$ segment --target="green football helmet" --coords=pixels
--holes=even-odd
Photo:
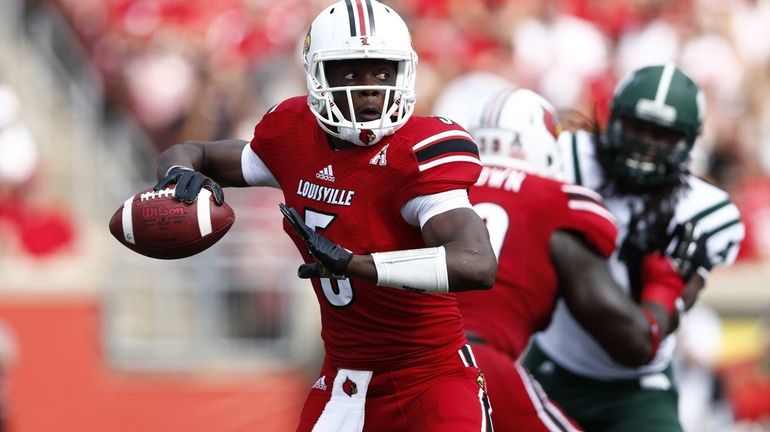
[[[705,107],[705,97],[693,80],[672,64],[645,67],[631,72],[617,85],[610,107],[610,118],[606,129],[600,138],[601,158],[606,169],[622,181],[637,187],[655,187],[675,184],[687,168],[690,152],[697,136],[701,133]]]

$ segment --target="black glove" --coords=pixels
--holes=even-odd
[[[284,216],[302,239],[306,245],[310,253],[320,264],[303,264],[298,270],[298,276],[302,278],[319,277],[327,277],[342,278],[349,263],[353,259],[353,254],[342,247],[331,241],[308,227],[304,222],[295,209],[287,207],[281,202],[279,207]]]
[[[711,264],[708,255],[707,243],[709,235],[703,232],[692,222],[687,222],[677,226],[674,231],[671,240],[675,245],[674,250],[669,254],[676,268],[683,280],[688,281],[700,267],[711,269]]]
[[[222,205],[224,201],[224,195],[221,186],[211,179],[201,173],[185,167],[174,167],[168,171],[166,176],[160,180],[153,188],[157,192],[173,182],[176,186],[174,195],[177,200],[183,201],[189,204],[195,202],[201,189],[205,187],[211,191],[217,205]]]
[[[342,275],[336,275],[326,268],[317,262],[301,264],[297,272],[298,277],[303,279],[318,278],[342,279],[346,278]]]

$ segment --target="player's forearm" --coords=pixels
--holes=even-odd
[[[494,284],[496,264],[493,256],[487,257],[476,249],[465,245],[449,244],[445,246],[418,249],[375,253],[371,255],[354,255],[344,272],[347,276],[376,282],[380,286],[397,288],[429,293],[443,293],[467,290],[488,289]]]
[[[346,274],[348,277],[366,280],[372,282],[377,282],[377,272],[372,255],[364,255],[354,254],[346,269]]]
[[[650,331],[650,324],[638,307],[616,284],[603,258],[596,254],[577,237],[568,232],[556,232],[551,239],[551,255],[560,281],[560,291],[566,302],[568,308],[576,319],[611,357],[618,363],[631,367],[642,365],[649,361],[654,350],[654,338]]]
[[[160,180],[172,166],[182,166],[202,173],[224,186],[246,186],[241,165],[241,155],[248,142],[241,140],[224,140],[211,142],[187,141],[173,146],[161,153],[157,162],[156,175]]]
[[[654,348],[654,336],[651,332],[650,324],[636,305],[630,301],[620,302],[596,298],[590,309],[570,307],[570,309],[577,320],[594,338],[613,360],[627,367],[637,367],[647,363],[651,359]]]
[[[193,169],[200,172],[203,165],[203,149],[200,143],[186,142],[171,146],[160,154],[157,160],[156,173],[157,180],[165,177],[169,169],[174,166],[181,166]]]

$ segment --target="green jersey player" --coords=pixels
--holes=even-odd
[[[610,108],[610,119],[605,130],[563,132],[559,138],[567,180],[595,190],[604,197],[606,205],[616,216],[619,232],[616,251],[609,261],[614,278],[635,301],[649,301],[642,293],[644,277],[643,257],[656,252],[671,253],[682,236],[698,236],[706,245],[706,252],[692,269],[679,269],[687,284],[684,293],[688,304],[677,302],[682,308],[691,306],[712,267],[733,263],[745,232],[738,211],[726,192],[689,173],[687,167],[691,149],[701,130],[705,106],[703,94],[693,80],[672,64],[641,68],[631,73],[618,84]],[[551,397],[588,431],[639,431],[674,432],[682,430],[677,417],[677,393],[670,366],[675,343],[673,336],[666,337],[649,363],[640,367],[625,367],[615,362],[577,322],[562,302],[557,307],[550,327],[536,337],[525,359],[525,364]]]

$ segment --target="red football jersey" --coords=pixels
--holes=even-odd
[[[511,167],[485,166],[475,187],[471,189],[470,197],[475,209],[487,224],[491,243],[498,257],[498,272],[495,286],[491,290],[457,294],[467,329],[482,337],[486,342],[516,358],[525,347],[531,334],[548,327],[558,294],[557,274],[550,258],[550,238],[556,230],[568,230],[578,234],[602,256],[609,257],[614,250],[617,231],[612,214],[604,207],[600,196],[588,189],[542,177]]]
[[[476,146],[469,134],[457,125],[443,119],[413,117],[393,135],[370,147],[352,147],[335,150],[307,106],[306,97],[288,99],[269,111],[256,127],[251,147],[274,175],[283,191],[287,206],[295,208],[309,226],[321,232],[329,239],[357,254],[419,248],[425,247],[419,228],[406,223],[400,213],[401,207],[413,197],[456,189],[468,189],[477,179],[481,169]],[[339,367],[372,370],[388,370],[418,361],[428,362],[454,354],[465,342],[462,320],[454,294],[430,295],[384,287],[362,280],[332,280],[323,278],[312,281],[321,309],[322,332],[327,358]],[[314,262],[303,243],[284,220],[284,228],[293,239],[306,262]]]

